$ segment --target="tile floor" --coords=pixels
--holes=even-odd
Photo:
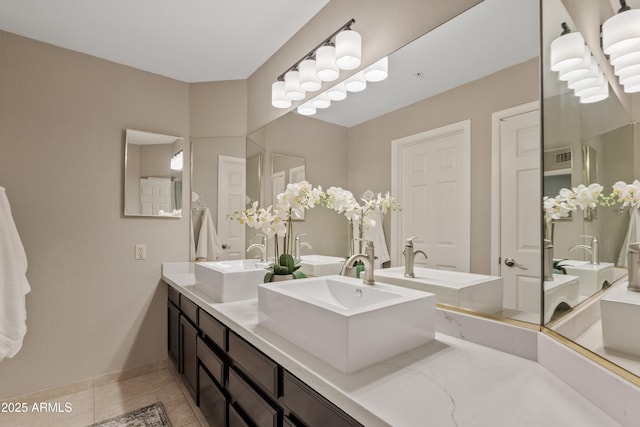
[[[7,427],[84,427],[153,403],[160,400],[173,427],[207,427],[207,423],[186,390],[173,365],[168,363],[153,372],[115,381],[92,381],[89,386],[79,391],[57,396],[51,395],[44,399],[42,393],[0,401],[0,426]],[[26,412],[14,412],[16,404],[26,407]]]

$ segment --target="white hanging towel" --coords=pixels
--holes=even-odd
[[[26,277],[27,265],[26,255],[11,213],[9,202],[4,188],[0,186],[0,361],[6,358],[12,358],[20,350],[26,331],[26,306],[25,295],[31,290]]]
[[[620,251],[617,264],[620,267],[628,267],[628,262],[627,255],[630,243],[640,242],[640,208],[630,208],[630,217],[629,226],[627,231],[626,236]]]
[[[223,250],[218,238],[213,222],[211,213],[209,208],[205,208],[203,216],[196,250],[196,259],[209,260],[216,260]]]

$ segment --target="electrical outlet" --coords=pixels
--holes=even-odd
[[[147,244],[136,244],[135,247],[135,259],[138,260],[145,260],[147,256],[146,245]]]

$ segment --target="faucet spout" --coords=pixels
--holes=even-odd
[[[588,236],[583,236],[592,238],[592,243],[590,246],[585,244],[578,244],[573,246],[569,248],[569,253],[577,249],[583,249],[591,254],[591,258],[590,263],[593,265],[600,265],[599,254],[599,244],[598,240],[594,237]]]
[[[255,243],[248,246],[246,250],[247,253],[256,248],[258,248],[259,249],[261,254],[260,258],[260,262],[267,262],[267,237],[264,235],[262,235],[262,243]]]
[[[374,262],[375,258],[373,242],[367,241],[365,250],[365,254],[355,254],[348,258],[345,262],[345,266],[353,265],[354,262],[358,261],[362,261],[364,265],[364,274],[363,283],[369,285],[374,285],[375,283],[373,269],[374,271]]]
[[[412,237],[407,239],[403,253],[405,260],[405,269],[404,276],[410,278],[415,278],[414,267],[415,255],[420,254],[424,256],[425,260],[429,259],[427,255],[423,250],[413,250],[413,240],[416,237]]]

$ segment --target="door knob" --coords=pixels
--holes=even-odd
[[[504,260],[504,264],[509,267],[514,267],[514,266],[525,270],[528,268],[527,267],[517,262],[516,261],[516,260],[510,257]]]

